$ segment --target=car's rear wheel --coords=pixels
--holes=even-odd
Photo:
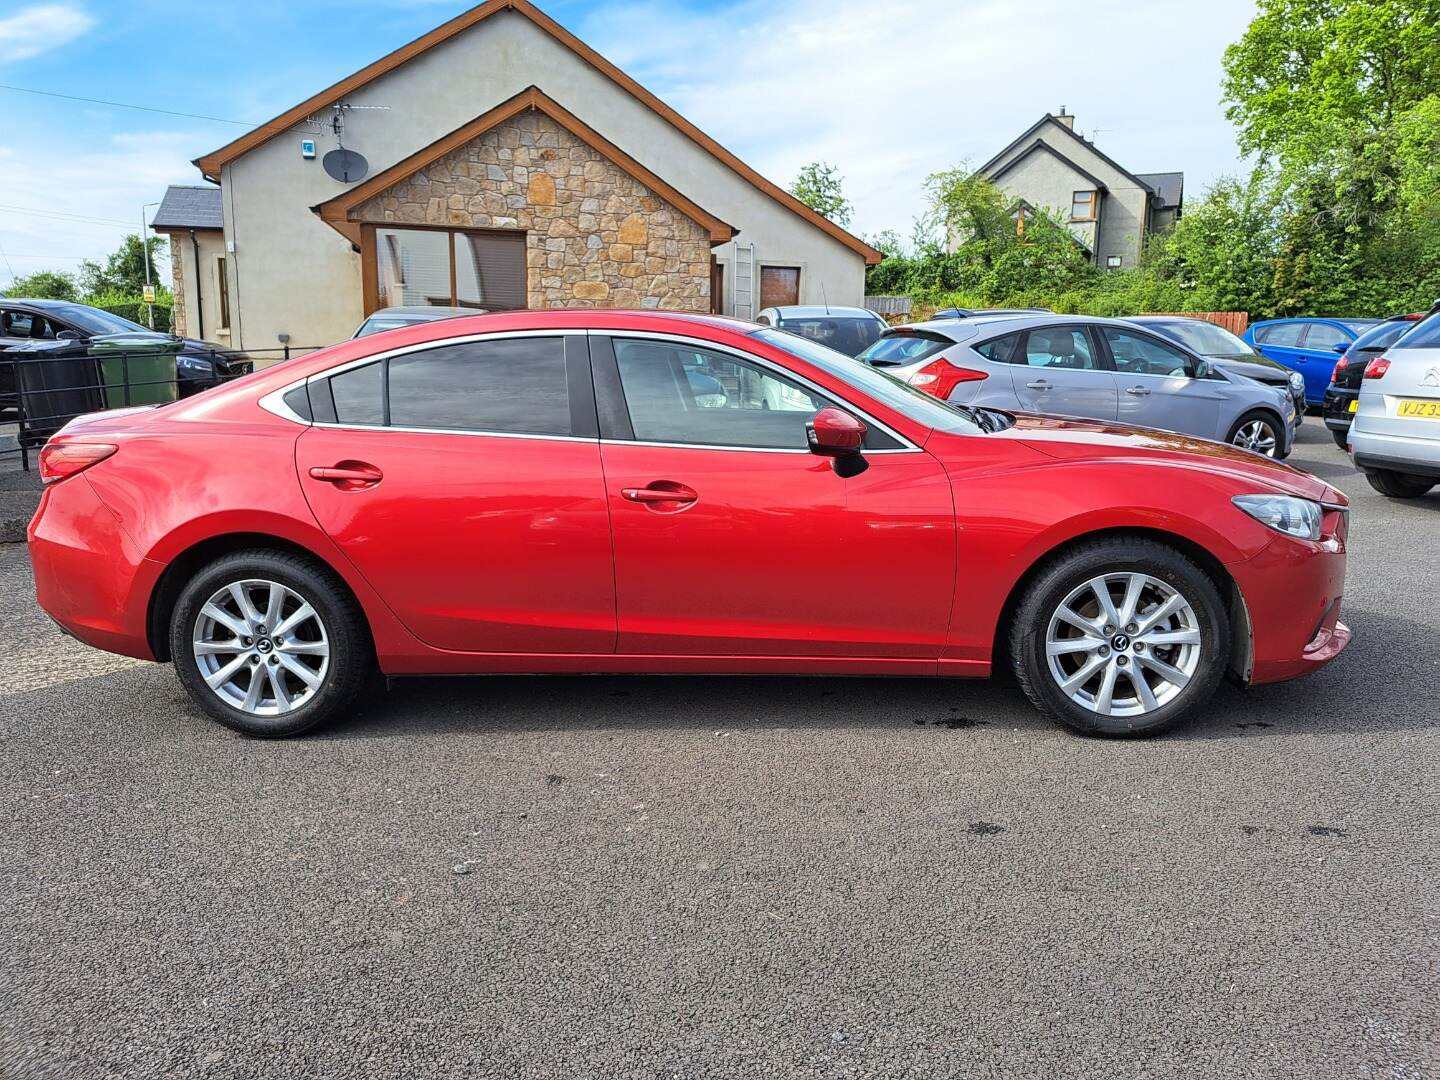
[[[1271,458],[1284,458],[1283,443],[1278,423],[1272,415],[1256,410],[1239,417],[1226,440],[1233,444]]]
[[[1388,497],[1404,499],[1418,498],[1427,494],[1437,483],[1431,479],[1390,471],[1375,471],[1366,473],[1367,480],[1376,491]]]
[[[294,554],[265,550],[249,550],[226,555],[200,570],[182,589],[171,618],[171,653],[179,678],[194,702],[219,723],[253,737],[284,737],[299,734],[352,709],[374,671],[373,649],[362,613],[352,596],[327,568]]]
[[[1229,654],[1229,627],[1220,593],[1211,578],[1189,558],[1162,543],[1140,539],[1102,539],[1076,547],[1045,568],[1027,588],[1016,609],[1010,631],[1010,659],[1019,685],[1039,711],[1080,732],[1109,736],[1145,736],[1167,731],[1210,697],[1224,673]]]
[[[1348,430],[1330,429],[1335,444],[1342,450],[1347,449],[1348,445]]]

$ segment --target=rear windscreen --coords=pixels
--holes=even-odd
[[[787,318],[776,323],[779,328],[807,338],[850,356],[857,356],[875,341],[885,328],[885,324],[875,319],[825,317]]]
[[[940,352],[954,344],[952,340],[941,335],[921,332],[905,332],[886,335],[875,342],[859,356],[862,361],[873,366],[898,366],[913,363]]]
[[[1440,348],[1440,312],[1430,316],[1416,325],[1396,342],[1396,348]]]

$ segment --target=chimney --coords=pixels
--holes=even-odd
[[[1054,117],[1057,121],[1069,129],[1074,130],[1074,116],[1067,113],[1066,107],[1062,105],[1058,115]]]

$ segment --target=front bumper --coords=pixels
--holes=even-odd
[[[1247,680],[1252,685],[1280,682],[1310,674],[1334,660],[1351,641],[1351,631],[1339,620],[1346,565],[1345,535],[1349,524],[1343,511],[1326,510],[1321,541],[1307,542],[1279,536],[1255,558],[1230,567],[1245,603],[1251,632],[1250,669]]]

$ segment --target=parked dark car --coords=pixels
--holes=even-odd
[[[13,366],[3,362],[6,353],[18,346],[46,342],[69,342],[90,343],[125,335],[136,352],[174,351],[179,397],[186,397],[252,369],[251,362],[232,357],[216,346],[203,341],[157,332],[107,311],[74,302],[36,299],[0,299],[0,406],[14,406],[16,389]]]
[[[1382,320],[1371,318],[1287,318],[1254,323],[1247,330],[1243,340],[1255,347],[1265,356],[1299,372],[1305,380],[1307,406],[1321,406],[1332,374],[1336,355],[1352,344],[1356,338]]]
[[[1394,344],[1424,316],[1420,314],[1408,314],[1393,317],[1368,330],[1347,347],[1334,367],[1332,380],[1326,391],[1323,406],[1324,421],[1336,444],[1343,449],[1347,446],[1349,431],[1356,411],[1364,372],[1369,361],[1383,354],[1386,349]]]
[[[1306,406],[1306,389],[1304,378],[1300,373],[1262,355],[1241,338],[1220,326],[1201,319],[1176,316],[1133,316],[1126,320],[1143,326],[1199,353],[1219,368],[1289,392],[1296,404],[1296,428],[1300,426]]]
[[[931,316],[931,320],[950,319],[961,319],[979,316],[1047,314],[1051,313],[1051,309],[1045,308],[1003,309],[971,309],[956,307],[949,307],[938,310]]]

